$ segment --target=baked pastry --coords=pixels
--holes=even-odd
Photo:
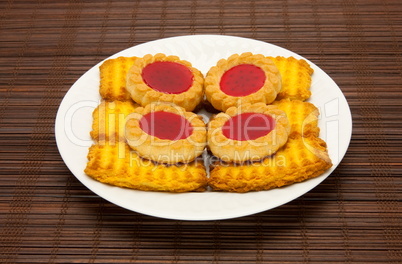
[[[142,159],[123,142],[119,142],[116,144],[111,144],[107,142],[98,142],[98,144],[92,145],[89,150],[88,157],[88,162],[84,172],[94,179],[103,183],[110,184],[116,186],[129,188],[146,191],[184,192],[195,191],[205,191],[207,183],[207,174],[203,162],[198,160],[193,163],[170,166],[160,164],[156,164],[148,160]]]
[[[100,94],[103,100],[112,101],[118,100],[121,101],[131,100],[130,94],[126,91],[126,76],[128,71],[132,66],[138,58],[136,57],[119,57],[114,59],[109,59],[102,63],[100,67]]]
[[[294,100],[299,100],[303,101],[307,99],[311,96],[310,85],[311,87],[311,76],[314,71],[306,61],[302,59],[298,60],[293,57],[286,57],[279,56],[275,57],[268,57],[274,62],[276,66],[279,70],[282,78],[282,90],[278,93],[277,100],[288,98]]]
[[[263,55],[247,52],[240,54],[235,54],[226,59],[219,60],[216,66],[211,67],[206,76],[205,81],[205,92],[207,100],[218,110],[225,111],[230,107],[246,103],[256,103],[261,102],[269,105],[277,97],[277,93],[281,90],[281,77],[279,71],[273,62]]]
[[[176,56],[167,56],[161,53],[154,55],[149,54],[138,60],[129,71],[127,77],[127,89],[132,99],[140,105],[145,106],[153,102],[164,102],[173,103],[184,108],[188,111],[193,111],[203,98],[203,89],[204,79],[202,73],[185,60],[181,60]]]
[[[143,107],[139,107],[134,110],[126,124],[126,139],[131,148],[137,151],[140,156],[157,162],[170,164],[190,162],[203,153],[206,145],[206,126],[202,118],[194,113],[185,111],[185,109],[172,104],[160,103],[154,103]]]
[[[286,143],[290,129],[289,123],[285,113],[276,106],[268,105],[261,103],[245,104],[238,107],[231,107],[224,113],[217,114],[208,124],[208,145],[212,153],[223,161],[234,162],[239,162],[260,160],[265,157],[273,154]]]
[[[138,105],[131,100],[129,101],[114,101],[110,102],[106,101],[102,101],[98,106],[93,112],[92,116],[93,116],[92,130],[90,133],[91,137],[96,141],[106,141],[113,142],[120,141],[125,142],[125,124],[127,120],[127,116],[133,112]]]
[[[287,143],[273,155],[264,159],[263,161],[245,163],[240,165],[235,163],[215,163],[211,168],[210,173],[209,184],[213,190],[219,191],[242,192],[266,190],[292,184],[298,182],[319,176],[331,167],[332,163],[328,154],[325,141],[319,138],[318,115],[318,110],[313,104],[296,100],[284,99],[279,101],[276,101],[272,104],[285,112],[290,124],[290,133]]]
[[[318,122],[319,110],[315,105],[311,103],[298,100],[283,99],[279,101],[274,101],[273,104],[286,113],[291,127],[289,137],[293,137],[296,135],[300,135],[304,137],[312,136],[319,137],[320,128],[318,126]]]
[[[327,152],[326,143],[318,137],[302,137],[299,135],[289,139],[285,146],[279,150],[275,155],[265,158],[262,162],[258,162],[239,165],[234,163],[224,164],[215,164],[210,172],[209,185],[214,191],[243,192],[267,190],[299,182],[319,176],[332,166],[332,164]]]

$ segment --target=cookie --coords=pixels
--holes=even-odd
[[[209,183],[213,190],[217,191],[238,192],[243,193],[243,192],[267,190],[301,182],[319,176],[332,166],[327,150],[326,143],[318,137],[302,137],[299,135],[289,139],[287,143],[275,155],[266,158],[261,162],[238,165],[234,163],[226,163],[228,164],[219,163],[212,166],[210,174]]]
[[[269,104],[276,99],[278,93],[281,89],[281,77],[279,71],[275,65],[271,60],[260,54],[254,54],[247,52],[240,54],[234,54],[227,59],[223,59],[219,60],[216,66],[211,67],[206,76],[205,81],[205,93],[207,100],[211,103],[214,108],[225,112],[229,107],[236,106],[247,103],[262,103]]]
[[[195,191],[205,191],[207,183],[207,174],[202,161],[193,162],[188,164],[169,166],[161,164],[156,164],[148,160],[141,159],[135,151],[131,150],[127,144],[123,142],[119,142],[115,144],[111,144],[107,142],[98,142],[98,144],[92,145],[89,150],[88,157],[88,162],[85,171],[87,175],[100,182],[116,186],[146,191],[154,191],[173,192],[177,193]]]
[[[217,114],[208,124],[208,145],[212,153],[223,161],[234,162],[240,163],[246,161],[251,161],[260,160],[267,156],[274,154],[279,148],[286,144],[290,130],[289,122],[285,113],[276,106],[268,105],[261,103],[245,104],[238,107],[231,107],[224,113]]]
[[[90,133],[91,137],[96,141],[108,141],[113,142],[120,141],[125,142],[125,126],[128,117],[134,110],[138,105],[130,100],[131,101],[114,101],[110,102],[106,101],[102,101],[98,106],[93,112],[92,116],[93,116],[92,130]]]
[[[143,107],[139,107],[134,110],[126,124],[126,138],[130,147],[137,151],[141,157],[161,163],[173,164],[178,163],[189,163],[202,154],[205,148],[207,139],[206,125],[201,117],[192,112],[187,112],[185,109],[172,104],[160,103],[154,103]]]
[[[267,57],[274,62],[280,73],[282,78],[282,90],[278,94],[276,100],[280,100],[286,98],[294,100],[299,100],[304,101],[308,99],[311,95],[310,87],[311,85],[311,76],[314,71],[306,61],[302,59],[298,60],[293,57],[286,57],[279,56],[275,57]]]
[[[130,95],[126,89],[126,76],[128,71],[133,65],[138,58],[136,57],[118,57],[118,58],[106,60],[106,61],[102,63],[99,69],[100,71],[100,87],[99,91],[102,99],[109,101],[113,101],[117,100],[120,101],[124,101],[131,100]]]
[[[204,78],[201,72],[195,68],[190,63],[175,56],[169,56],[159,53],[154,55],[148,54],[138,60],[128,72],[126,88],[133,100],[142,106],[155,102],[161,102],[172,103],[184,108],[188,111],[193,111],[199,105],[203,98],[204,94],[203,86],[204,84]]]
[[[273,102],[273,104],[286,113],[288,119],[291,126],[290,133],[290,138],[296,135],[300,135],[305,137],[312,136],[319,137],[320,128],[318,126],[318,122],[319,110],[314,104],[297,100],[284,99],[282,100]]]

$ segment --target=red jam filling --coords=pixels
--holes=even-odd
[[[145,115],[140,119],[140,128],[149,135],[154,136],[161,139],[174,140],[178,140],[186,138],[192,134],[193,128],[190,122],[186,119],[180,115],[168,112],[158,111],[156,112],[152,112]]]
[[[147,65],[142,71],[142,77],[144,81],[147,85],[153,89],[163,93],[172,94],[178,94],[182,93],[186,91],[192,86],[193,80],[193,75],[191,71],[185,66],[181,64],[173,62],[162,61],[158,61]]]
[[[253,93],[257,92],[264,84],[266,77],[264,71],[260,68],[254,65],[250,64],[241,64],[233,67],[224,73],[221,79],[220,84],[221,91],[228,95],[236,97],[246,96]]]
[[[240,141],[253,140],[266,135],[275,128],[275,120],[271,116],[263,114],[257,113],[243,113],[233,117],[226,122],[222,128],[223,135],[227,138]]]

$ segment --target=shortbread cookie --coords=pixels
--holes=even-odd
[[[272,105],[267,105],[263,103],[256,103],[254,104],[245,104],[238,107],[231,107],[224,113],[217,114],[208,124],[208,145],[212,153],[222,160],[230,162],[239,162],[260,160],[265,157],[273,154],[286,143],[290,129],[290,125],[285,113],[277,107]]]
[[[317,107],[311,103],[298,100],[283,99],[283,100],[273,102],[273,105],[275,105],[286,113],[288,119],[291,126],[291,129],[289,137],[292,137],[296,135],[300,135],[304,137],[311,136],[318,137],[320,130],[318,126],[318,121],[319,111]]]
[[[277,100],[288,98],[294,100],[299,100],[303,101],[307,99],[311,96],[310,85],[311,87],[311,76],[314,71],[306,61],[302,59],[298,60],[293,57],[285,57],[280,56],[276,57],[267,57],[274,61],[276,66],[279,70],[282,78],[282,90],[278,93]]]
[[[213,107],[222,111],[226,111],[229,107],[236,106],[247,103],[263,103],[268,104],[274,101],[281,89],[281,77],[279,71],[273,61],[260,54],[254,54],[247,52],[248,53],[235,54],[226,59],[222,59],[218,61],[217,65],[212,67],[207,74],[205,80],[205,91],[206,97]]]
[[[209,184],[214,191],[243,192],[267,190],[307,180],[318,176],[322,174],[332,166],[332,164],[327,152],[326,143],[318,137],[303,137],[299,136],[290,138],[284,147],[279,150],[275,155],[266,158],[261,162],[238,165],[233,163],[225,164],[220,163],[213,166],[210,173]]]
[[[129,188],[146,191],[182,192],[199,191],[205,191],[207,182],[207,174],[202,161],[192,162],[193,163],[172,166],[168,166],[161,164],[156,164],[148,160],[141,159],[135,151],[131,150],[126,143],[120,142],[116,144],[110,144],[106,142],[98,142],[98,144],[91,146],[89,150],[87,167],[85,169],[85,173],[94,179],[103,183],[110,184],[116,186]]]
[[[130,116],[126,126],[126,139],[131,148],[137,151],[140,156],[157,162],[170,164],[190,162],[203,153],[206,145],[206,126],[202,118],[194,113],[185,111],[185,109],[172,104],[160,103],[154,103],[146,106],[136,108]]]
[[[192,64],[175,56],[167,56],[161,53],[154,55],[149,54],[138,60],[129,71],[127,77],[127,89],[134,101],[143,106],[147,105],[154,102],[162,102],[173,103],[184,108],[188,111],[193,111],[203,98],[203,89],[204,79],[202,73],[191,65]]]
[[[100,94],[103,100],[112,101],[118,100],[121,101],[131,100],[130,94],[126,91],[126,76],[128,71],[132,66],[138,58],[136,57],[118,57],[118,58],[106,60],[100,67]]]
[[[106,101],[102,101],[98,107],[94,110],[92,115],[93,117],[92,130],[90,133],[91,137],[96,141],[108,141],[113,142],[120,141],[125,142],[125,124],[127,120],[127,116],[131,114],[138,105],[131,100],[127,101],[116,101],[110,102]]]

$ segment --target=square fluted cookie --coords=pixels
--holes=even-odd
[[[100,87],[99,89],[102,99],[109,101],[113,101],[117,100],[122,101],[131,100],[131,96],[126,89],[126,77],[129,70],[134,64],[138,57],[117,57],[119,58],[111,59],[107,60],[101,64],[100,68]]]
[[[137,155],[135,151],[131,150],[126,143],[122,142],[111,144],[108,142],[98,142],[98,144],[92,145],[89,150],[88,157],[88,162],[85,171],[87,175],[98,181],[116,186],[146,191],[182,192],[199,191],[205,191],[207,183],[207,174],[202,160],[197,160],[191,163],[185,164],[169,165],[157,164],[151,161],[143,159]]]
[[[224,164],[220,162],[212,166],[209,181],[209,186],[216,191],[239,192],[243,192],[267,190],[307,180],[319,176],[332,166],[332,164],[327,152],[326,143],[318,137],[302,137],[298,134],[296,137],[290,138],[285,146],[274,155],[266,158],[262,161],[238,165],[234,163]]]
[[[294,100],[299,100],[304,101],[308,99],[311,95],[310,87],[311,85],[311,76],[314,71],[306,61],[302,59],[298,60],[293,57],[286,57],[279,56],[275,57],[269,57],[275,64],[279,71],[281,75],[282,81],[282,90],[279,92],[276,100],[287,98]]]

